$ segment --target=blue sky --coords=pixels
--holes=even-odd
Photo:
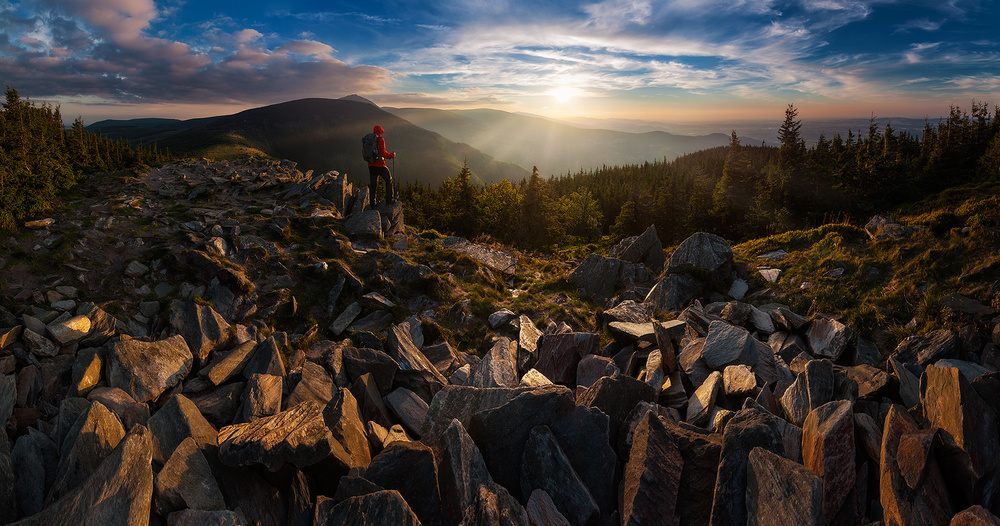
[[[628,118],[665,121],[724,120],[782,117],[785,106],[794,102],[802,118],[890,116],[938,118],[953,104],[967,108],[973,100],[1000,104],[1000,2],[985,0],[876,1],[866,0],[625,0],[585,1],[491,0],[326,2],[261,0],[0,0],[0,80],[36,101],[58,103],[69,120],[80,114],[89,123],[102,118],[209,116],[305,97],[338,97],[358,92],[383,106],[461,108],[488,107],[560,117]]]

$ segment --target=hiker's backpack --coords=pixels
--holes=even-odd
[[[378,162],[381,158],[378,146],[378,136],[373,133],[369,133],[362,138],[362,154],[365,161],[371,163]]]

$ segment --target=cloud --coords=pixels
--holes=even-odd
[[[222,18],[203,25],[202,32],[188,41],[154,36],[153,23],[161,14],[150,0],[46,0],[34,10],[22,9],[7,13],[10,17],[0,23],[3,33],[17,37],[0,46],[0,68],[6,80],[35,98],[70,97],[91,97],[118,102],[198,102],[206,104],[227,103],[273,103],[300,97],[339,96],[346,93],[382,91],[393,77],[386,69],[372,66],[352,66],[334,57],[335,49],[326,43],[308,39],[281,41],[252,28],[221,29],[235,24],[232,19]]]
[[[905,33],[914,30],[919,30],[929,32],[934,32],[940,30],[944,22],[940,20],[933,21],[926,18],[920,18],[922,19],[911,20],[896,27],[895,33]]]

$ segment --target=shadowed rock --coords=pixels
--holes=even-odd
[[[153,489],[152,446],[150,433],[145,427],[135,426],[85,482],[40,512],[15,524],[21,525],[56,526],[78,526],[86,524],[115,524],[146,525],[149,521]]]
[[[715,526],[746,523],[747,519],[746,500],[748,455],[756,447],[761,447],[777,454],[784,454],[782,433],[775,418],[768,413],[753,409],[742,409],[727,423],[723,436],[723,443],[717,475],[712,507],[711,524]]]
[[[451,422],[441,439],[442,447],[439,476],[442,502],[446,524],[459,524],[464,513],[477,496],[479,486],[492,480],[479,450],[460,422],[456,419]]]
[[[161,515],[187,508],[201,510],[224,510],[227,506],[206,458],[193,439],[189,437],[178,446],[155,478],[155,488],[154,509]]]
[[[365,495],[349,498],[335,505],[325,513],[321,513],[317,503],[317,512],[314,518],[314,525],[333,526],[391,526],[421,526],[421,522],[399,492],[395,490],[384,490]]]
[[[765,449],[757,447],[752,450],[748,459],[747,486],[746,500],[748,525],[757,526],[783,526],[787,525],[822,526],[822,493],[823,485],[821,479],[808,468]]]
[[[66,439],[67,443],[63,445],[63,454],[55,480],[45,502],[50,503],[58,499],[86,480],[108,456],[125,436],[125,431],[117,417],[101,404],[95,401],[90,406],[87,412],[79,418],[77,423]]]
[[[230,327],[229,323],[211,307],[191,301],[174,300],[171,304],[170,324],[185,340],[192,354],[202,363],[212,351],[222,348],[228,341],[230,337],[229,331]]]
[[[427,446],[419,442],[394,442],[375,457],[365,472],[365,478],[377,485],[387,489],[399,491],[423,525],[430,526],[441,525],[443,521],[442,508],[440,496],[437,467],[433,451]]]
[[[558,442],[547,426],[536,426],[529,434],[521,461],[520,487],[522,495],[530,495],[537,489],[543,490],[550,495],[557,508],[569,521],[574,526],[581,526],[596,523],[601,513],[593,498],[570,464]]]

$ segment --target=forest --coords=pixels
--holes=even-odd
[[[140,170],[144,167],[167,159],[170,155],[155,147],[133,146],[123,141],[113,141],[85,131],[82,119],[77,118],[69,130],[64,128],[59,108],[46,104],[38,106],[8,86],[0,115],[0,230],[11,230],[27,219],[35,218],[53,209],[60,193],[74,186],[81,178],[93,173],[121,170]]]
[[[704,150],[677,158],[623,166],[609,166],[544,178],[535,169],[528,180],[475,186],[467,166],[436,188],[410,183],[401,189],[409,224],[487,242],[497,242],[527,249],[556,251],[589,244],[605,244],[640,233],[652,223],[665,245],[676,244],[695,231],[712,231],[734,242],[829,223],[864,223],[872,216],[953,186],[986,181],[1000,181],[1000,107],[974,102],[969,112],[952,105],[949,116],[937,123],[927,122],[920,137],[876,124],[873,117],[867,130],[847,131],[847,136],[821,137],[814,146],[806,147],[797,110],[791,103],[786,109],[775,146],[742,144],[734,130],[729,146]]]

